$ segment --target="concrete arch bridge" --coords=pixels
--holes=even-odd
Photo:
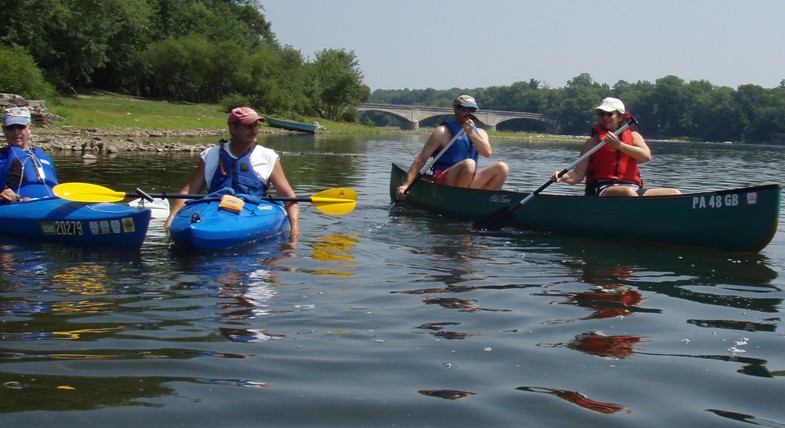
[[[437,116],[452,115],[454,111],[452,107],[433,107],[405,105],[362,103],[356,107],[358,112],[376,111],[389,114],[401,120],[401,129],[418,130],[420,121]],[[481,122],[477,125],[487,130],[495,130],[497,125],[509,120],[526,119],[544,122],[549,132],[556,132],[558,128],[556,121],[539,113],[505,111],[481,109],[473,115]]]

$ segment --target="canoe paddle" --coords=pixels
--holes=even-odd
[[[73,201],[93,203],[102,202],[118,202],[126,198],[135,197],[141,197],[151,201],[153,198],[168,199],[199,199],[207,196],[203,194],[155,193],[147,193],[139,189],[133,192],[127,192],[115,191],[106,187],[90,183],[70,182],[57,185],[53,189],[54,194],[61,198]],[[348,213],[355,209],[358,194],[355,190],[348,188],[332,188],[317,193],[309,197],[289,197],[267,196],[262,199],[273,201],[286,201],[309,202],[317,209],[328,214],[339,215]]]
[[[550,178],[548,181],[527,196],[518,203],[504,207],[475,222],[472,227],[476,230],[499,230],[508,224],[512,219],[516,211],[555,181]],[[560,177],[568,172],[578,164],[588,158],[605,144],[604,139],[581,156],[574,162],[558,173],[558,177]],[[630,119],[622,126],[613,133],[617,136],[632,125],[638,123],[634,116],[630,116]]]

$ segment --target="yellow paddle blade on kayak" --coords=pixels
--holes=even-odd
[[[323,212],[334,215],[341,215],[346,214],[354,210],[358,195],[355,190],[348,188],[332,188],[315,194],[309,199],[314,207]]]
[[[310,197],[302,197],[292,198],[269,196],[264,199],[276,201],[283,201],[292,200],[302,202],[310,202],[317,209],[328,214],[339,215],[348,213],[355,209],[358,194],[355,190],[348,188],[332,188],[317,193]],[[131,193],[115,191],[106,187],[90,183],[70,182],[57,185],[53,189],[54,194],[59,197],[73,201],[90,203],[105,202],[119,202],[126,198],[139,196],[138,192]],[[202,198],[205,195],[189,195],[158,193],[149,193],[151,197],[167,199],[169,198],[188,199]]]
[[[118,202],[127,197],[126,192],[117,192],[103,186],[89,183],[74,182],[70,182],[56,185],[53,189],[54,194],[61,198],[73,201],[94,203],[101,202]]]

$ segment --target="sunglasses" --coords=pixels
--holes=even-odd
[[[477,108],[470,107],[456,106],[458,108],[464,111],[468,112],[473,113],[477,111]]]
[[[614,112],[605,112],[601,111],[597,113],[599,117],[611,117],[616,113]]]
[[[9,131],[18,130],[23,130],[27,128],[27,125],[12,124],[12,125],[5,126],[5,129]]]

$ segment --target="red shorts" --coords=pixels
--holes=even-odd
[[[447,174],[448,170],[440,170],[434,172],[431,178],[433,183],[440,184],[445,184],[447,180]]]

